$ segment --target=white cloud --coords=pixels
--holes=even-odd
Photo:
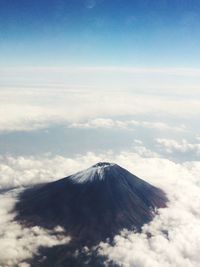
[[[74,158],[66,158],[62,156],[55,156],[50,158],[46,157],[24,157],[22,156],[18,157],[14,157],[10,156],[0,157],[1,162],[0,165],[0,189],[15,187],[21,187],[32,184],[45,182],[50,181],[67,176],[71,174],[76,171],[86,168],[90,165],[102,160],[106,155],[109,159],[110,151],[106,154],[98,155],[89,152],[84,156],[78,156]]]
[[[138,144],[136,139],[136,143],[135,141],[135,139],[134,142],[135,143],[133,149],[133,151],[139,155],[140,156],[144,158],[151,158],[149,157],[155,158],[159,158],[160,156],[160,155],[147,148],[142,144]]]
[[[115,246],[104,243],[99,244],[99,253],[106,255],[112,260],[126,267],[198,267],[200,259],[199,253],[200,241],[200,183],[199,178],[200,166],[200,162],[195,162],[175,163],[169,160],[162,158],[155,154],[150,154],[145,157],[141,156],[136,152],[125,151],[118,154],[114,154],[110,152],[102,154],[89,153],[85,155],[81,155],[74,158],[65,158],[60,156],[56,156],[51,158],[45,157],[7,157],[1,158],[1,178],[0,180],[1,188],[7,188],[11,186],[17,186],[36,183],[44,181],[51,181],[57,178],[63,177],[80,170],[86,168],[95,163],[101,161],[106,161],[115,162],[140,177],[155,185],[160,187],[166,191],[170,200],[168,208],[161,210],[158,216],[149,224],[144,226],[142,234],[124,231],[122,234],[115,237]],[[0,251],[7,249],[9,253],[5,255],[0,252],[0,266],[3,261],[10,262],[9,267],[15,262],[24,261],[25,257],[31,255],[31,251],[25,251],[25,247],[33,246],[33,251],[37,251],[38,239],[45,240],[43,244],[52,244],[45,236],[49,234],[41,229],[37,229],[39,238],[33,241],[31,232],[36,231],[33,229],[22,229],[16,224],[10,224],[11,215],[7,213],[13,204],[13,200],[6,196],[1,195],[0,207],[1,217],[0,228],[5,238],[1,240]],[[16,240],[20,232],[28,239]],[[148,239],[146,233],[151,233],[152,237]],[[135,142],[140,146],[144,145],[140,142]]]
[[[69,127],[74,128],[90,128],[88,129],[95,128],[110,128],[118,126],[114,120],[105,118],[96,118],[98,119],[93,119],[87,122],[77,122],[76,124],[76,122],[69,125]]]
[[[95,128],[93,129],[100,128],[114,128],[129,129],[133,129],[136,127],[140,127],[158,130],[161,131],[178,131],[182,132],[186,131],[186,127],[184,125],[176,126],[172,126],[162,122],[153,122],[134,120],[117,120],[106,118],[95,118],[97,119],[92,119],[86,122],[76,122],[69,125],[69,127],[76,128],[83,128],[90,129]]]
[[[38,67],[34,67],[26,66],[25,68],[21,67],[6,67],[0,68],[0,72],[5,75],[5,74],[16,73],[63,73],[67,74],[78,73],[87,73],[85,72],[93,73],[97,72],[116,73],[127,73],[134,74],[142,73],[154,74],[152,73],[159,74],[171,75],[182,76],[195,76],[199,77],[200,73],[200,69],[198,68],[175,68],[171,67],[167,68],[143,67],[130,67],[108,66],[80,66],[56,67],[42,66]],[[87,2],[94,2],[96,1],[90,0]]]
[[[160,147],[164,148],[165,149],[167,153],[171,154],[175,152],[179,152],[184,153],[192,152],[198,155],[200,154],[200,143],[189,143],[187,140],[183,139],[179,141],[171,139],[167,139],[161,138],[156,140]]]
[[[11,267],[16,266],[23,267],[27,267],[30,265],[25,261],[31,258],[37,251],[40,246],[51,247],[55,245],[68,243],[70,240],[70,238],[65,236],[62,228],[58,227],[53,230],[47,230],[36,226],[27,228],[23,227],[18,223],[13,220],[15,215],[15,214],[11,212],[15,204],[16,200],[16,191],[11,192],[0,195],[0,235],[1,239],[0,246],[0,266],[5,267]]]
[[[126,124],[151,128],[155,128],[161,130],[167,130],[173,128],[176,130],[175,126],[168,125],[162,122],[162,116],[176,118],[183,118],[185,119],[198,118],[200,113],[200,99],[197,93],[192,97],[177,97],[176,93],[165,91],[167,90],[153,92],[149,91],[142,92],[131,90],[124,90],[122,85],[121,90],[108,90],[100,86],[99,91],[93,88],[87,89],[85,88],[81,90],[77,88],[72,90],[70,87],[46,88],[36,86],[36,88],[1,88],[0,95],[0,131],[34,130],[46,127],[54,123],[66,124],[71,123],[76,123],[80,126],[81,122],[89,122],[88,126],[99,127],[100,124],[105,127],[109,127],[113,124],[122,127]],[[147,116],[157,120],[156,122],[152,122],[143,120],[140,123],[138,119],[132,122],[128,121],[118,120],[113,121],[109,119],[112,117],[129,116],[140,116],[142,115]],[[184,125],[177,128],[184,129]],[[120,92],[123,90],[123,94]],[[96,121],[94,120],[100,118]]]
[[[196,138],[197,141],[200,141],[200,136],[197,135]]]
[[[141,127],[154,129],[162,131],[186,131],[186,127],[184,125],[176,126],[172,126],[162,122],[156,122],[140,121],[132,120],[128,122],[131,125],[139,126]]]

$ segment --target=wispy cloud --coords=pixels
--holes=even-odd
[[[83,122],[79,122],[70,124],[69,127],[76,128],[96,129],[99,128],[115,128],[128,129],[132,130],[136,127],[139,127],[153,129],[161,131],[178,131],[182,132],[186,131],[186,127],[184,125],[178,126],[172,126],[162,122],[153,122],[134,120],[117,120],[105,118],[98,118]]]
[[[9,89],[1,90],[0,95],[1,108],[0,111],[0,131],[33,130],[43,128],[53,123],[77,123],[81,126],[80,122],[85,121],[89,121],[88,126],[107,125],[107,127],[113,125],[122,127],[124,125],[140,126],[143,127],[170,130],[171,126],[163,123],[161,119],[157,122],[153,123],[149,121],[140,121],[136,120],[131,122],[119,120],[109,120],[114,116],[134,116],[138,115],[151,116],[151,118],[166,116],[174,118],[197,118],[200,113],[200,99],[197,97],[178,97],[175,95],[165,96],[145,93],[141,94],[128,91],[123,91],[123,97],[120,91],[99,91],[90,89],[86,90],[76,90],[52,88],[48,89],[40,88],[31,88],[27,89]],[[98,118],[106,118],[103,120]]]
[[[68,66],[64,67],[38,66],[27,66],[25,67],[0,67],[0,73],[21,73],[19,72],[26,73],[63,73],[67,74],[76,73],[104,73],[102,72],[111,73],[119,73],[142,74],[162,74],[166,75],[185,76],[195,76],[199,77],[200,73],[200,69],[198,68],[181,68],[167,67],[169,68],[163,67],[132,67],[110,66]]]

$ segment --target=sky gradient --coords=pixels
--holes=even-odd
[[[154,0],[137,0],[127,1],[117,0],[113,1],[109,0],[54,0],[28,1],[0,0],[0,49],[1,67],[10,66],[69,66],[73,65],[78,66],[100,66],[109,65],[113,66],[162,67],[199,67],[200,57],[199,51],[200,41],[200,34],[199,30],[200,24],[200,2],[196,0],[162,0],[158,1]]]

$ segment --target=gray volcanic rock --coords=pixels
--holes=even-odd
[[[101,162],[83,171],[57,181],[31,187],[22,192],[15,208],[17,213],[16,220],[27,226],[32,226],[36,225],[51,229],[59,225],[65,229],[67,235],[72,236],[72,242],[77,243],[81,246],[92,246],[108,238],[112,238],[124,228],[131,230],[134,229],[139,231],[144,224],[152,220],[158,208],[165,208],[167,200],[165,193],[161,190],[140,179],[116,164]]]

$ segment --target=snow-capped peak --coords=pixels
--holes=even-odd
[[[103,180],[105,177],[105,170],[113,167],[117,165],[116,164],[107,162],[100,162],[87,169],[79,172],[69,177],[72,179],[72,180],[78,183],[81,183],[96,180]]]

